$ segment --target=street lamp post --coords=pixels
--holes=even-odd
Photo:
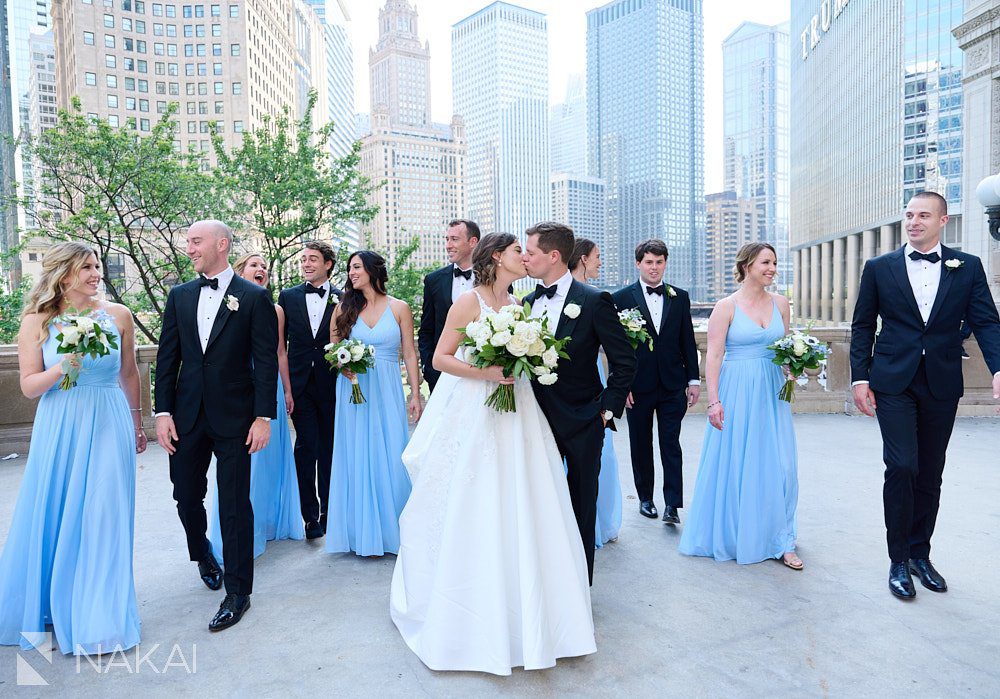
[[[1000,173],[984,178],[977,187],[976,194],[981,205],[985,207],[988,220],[989,234],[996,240],[1000,241]]]

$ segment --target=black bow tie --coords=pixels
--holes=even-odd
[[[454,275],[454,278],[464,277],[467,280],[471,280],[472,276],[472,270],[462,270],[456,266],[453,271]]]
[[[305,286],[305,294],[318,294],[322,299],[325,295],[326,291],[326,287],[315,287],[307,283]]]
[[[646,286],[646,291],[647,295],[657,294],[663,296],[664,292],[664,287],[661,285],[654,287]]]
[[[202,275],[199,279],[199,287],[209,287],[213,290],[218,290],[219,286],[219,282],[218,278],[208,278]]]
[[[552,299],[555,295],[558,289],[558,285],[554,283],[551,287],[547,287],[540,283],[536,285],[535,294],[537,298],[543,296]]]
[[[910,259],[915,261],[922,259],[932,263],[938,263],[941,259],[940,255],[936,252],[926,253],[922,253],[913,249],[908,255]]]

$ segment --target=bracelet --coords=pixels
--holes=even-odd
[[[707,406],[706,410],[710,409],[715,406],[717,405],[721,405],[721,401],[716,401],[711,403]]]
[[[131,407],[130,412],[140,412],[143,410],[140,408],[132,408]]]

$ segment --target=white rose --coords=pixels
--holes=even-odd
[[[488,324],[483,323],[479,327],[475,336],[473,337],[478,345],[487,343],[491,340],[493,333]]]
[[[339,365],[344,365],[350,362],[352,358],[351,352],[346,347],[342,347],[337,350],[336,357],[337,361]]]
[[[534,341],[530,346],[528,350],[528,356],[534,357],[538,357],[542,356],[545,351],[546,347],[545,342],[539,338]]]
[[[573,319],[577,318],[579,315],[581,310],[580,306],[574,303],[570,303],[565,306],[563,312],[568,318]]]
[[[807,348],[806,344],[799,340],[795,340],[792,350],[795,356],[801,357],[806,352]]]
[[[524,321],[518,321],[514,327],[514,334],[523,338],[528,345],[533,344],[540,337],[539,327],[536,323]]]
[[[329,343],[324,346],[324,351],[329,351],[333,349],[336,345],[336,343]]]
[[[628,323],[628,329],[634,332],[637,332],[641,330],[644,324],[644,323],[640,321],[633,320]]]
[[[482,329],[484,325],[478,321],[472,321],[466,325],[465,332],[466,336],[470,338],[475,338]]]
[[[510,341],[512,336],[511,333],[506,330],[502,330],[502,331],[495,333],[492,337],[490,341],[493,346],[498,347],[505,346]]]
[[[67,326],[62,333],[63,337],[62,344],[65,346],[69,346],[76,345],[80,339],[80,332],[75,326]]]
[[[559,357],[555,348],[549,347],[542,355],[542,359],[543,363],[546,367],[553,368],[558,364]]]
[[[76,321],[76,326],[80,332],[85,334],[94,331],[94,322],[92,319],[85,317],[79,317]]]
[[[558,377],[555,373],[550,373],[538,377],[537,379],[540,384],[548,386],[553,384],[556,382]]]
[[[523,336],[515,334],[505,344],[507,350],[513,355],[517,357],[521,357],[527,354],[530,344],[525,340]]]
[[[505,314],[520,319],[523,315],[523,309],[520,305],[514,304],[509,304],[500,308],[500,314]]]
[[[509,313],[502,312],[491,316],[491,322],[495,331],[503,331],[512,327],[515,322],[514,316]]]
[[[543,365],[541,366],[536,366],[532,367],[533,373],[537,376],[542,376],[551,373],[551,369]]]
[[[365,353],[365,347],[362,345],[354,345],[350,350],[352,361],[358,361],[362,359]]]

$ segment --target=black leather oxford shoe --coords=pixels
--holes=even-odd
[[[319,522],[310,522],[305,525],[305,534],[307,539],[310,540],[320,538],[324,536],[324,531]]]
[[[910,573],[906,562],[893,562],[890,567],[888,584],[890,590],[895,597],[904,600],[912,600],[917,596]]]
[[[677,507],[666,505],[662,520],[666,525],[676,525],[680,523],[679,513]]]
[[[943,592],[947,591],[947,584],[945,580],[935,568],[929,559],[909,559],[908,566],[910,572],[918,576],[923,586],[928,589],[937,592]]]
[[[650,501],[642,501],[639,508],[640,514],[646,517],[654,519],[657,518],[658,514],[653,501],[649,500]]]
[[[210,551],[198,564],[199,575],[204,584],[211,590],[215,591],[221,588],[223,580],[223,572],[213,554]]]
[[[245,613],[250,607],[250,595],[245,595],[227,594],[222,603],[218,611],[209,624],[209,631],[216,632],[231,627],[240,621]]]

